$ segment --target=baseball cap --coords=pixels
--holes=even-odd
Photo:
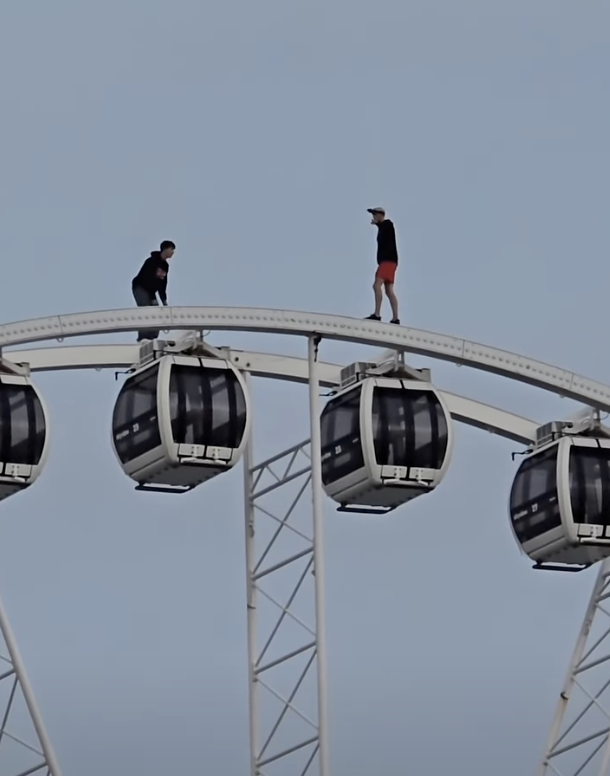
[[[380,214],[385,215],[385,209],[382,207],[373,207],[375,208],[371,208],[367,209],[367,212],[373,214]]]

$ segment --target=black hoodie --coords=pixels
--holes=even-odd
[[[143,288],[153,296],[158,293],[162,303],[166,306],[167,302],[166,288],[167,290],[167,277],[169,269],[169,264],[161,255],[159,251],[153,251],[150,256],[143,264],[138,274],[133,279],[132,284],[132,288],[139,287]]]
[[[389,219],[385,219],[378,224],[377,249],[377,262],[380,264],[385,262],[398,263],[398,254],[396,242],[395,228],[393,222]]]

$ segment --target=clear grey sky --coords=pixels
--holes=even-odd
[[[609,6],[600,0],[580,4],[563,0],[268,0],[209,3],[194,0],[4,1],[1,10],[0,232],[3,252],[2,321],[131,305],[130,280],[149,250],[168,237],[179,245],[169,284],[170,304],[245,305],[333,312],[359,317],[370,314],[375,235],[364,209],[383,203],[396,224],[401,258],[398,285],[404,323],[494,344],[610,382],[607,348],[610,229],[607,215],[610,121],[607,95]],[[200,773],[233,776],[247,771],[244,587],[240,473],[236,471],[179,500],[138,495],[117,466],[109,445],[109,419],[118,386],[111,373],[41,376],[38,380],[53,413],[53,452],[38,486],[3,504],[0,585],[66,776]],[[333,774],[463,773],[502,776],[533,772],[595,572],[561,576],[534,573],[513,542],[505,513],[516,445],[460,427],[452,470],[439,491],[377,523],[339,517],[328,503],[326,525]],[[545,421],[573,405],[466,369],[434,364],[436,383]],[[305,394],[301,389],[259,384],[256,392],[261,452],[272,452],[307,435]],[[304,343],[233,335],[215,341],[304,354]],[[355,349],[336,346],[322,350],[327,359],[350,359]]]

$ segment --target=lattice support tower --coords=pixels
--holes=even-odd
[[[538,776],[610,776],[610,558],[601,564],[578,636],[561,693],[557,705],[542,763],[538,771]]]
[[[327,747],[323,548],[321,526],[322,512],[318,393],[319,388],[316,375],[317,343],[312,337],[310,341],[310,412],[312,437],[258,464],[254,464],[252,442],[248,446],[244,460],[245,490],[248,632],[250,710],[251,776],[329,776]]]
[[[61,771],[47,733],[31,686],[2,602],[0,600],[0,630],[3,642],[0,646],[0,776],[61,776]]]

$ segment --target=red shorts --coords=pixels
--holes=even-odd
[[[393,262],[382,262],[378,267],[375,277],[382,280],[386,283],[390,284],[394,284],[397,264]]]

